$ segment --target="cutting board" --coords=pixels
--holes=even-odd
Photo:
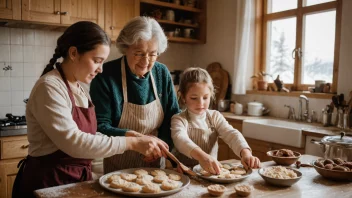
[[[229,76],[227,71],[223,69],[222,68],[220,63],[216,62],[209,64],[206,69],[212,78],[215,90],[215,100],[212,105],[211,108],[213,109],[217,109],[218,100],[225,99],[225,98],[229,84]]]

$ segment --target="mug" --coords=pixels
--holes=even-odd
[[[173,10],[167,10],[166,13],[166,20],[173,21],[175,21],[175,14]]]
[[[243,112],[243,105],[239,103],[236,103],[235,105],[235,109],[234,107],[235,112],[233,112],[237,115],[241,115]]]
[[[192,37],[194,33],[194,29],[190,28],[186,28],[185,30],[184,28],[184,37],[187,38],[191,38]]]

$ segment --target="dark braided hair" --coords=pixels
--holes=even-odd
[[[99,44],[110,45],[110,39],[101,27],[96,24],[92,22],[86,21],[81,21],[74,24],[67,28],[63,34],[59,37],[57,41],[57,45],[55,49],[55,52],[43,71],[42,76],[54,69],[54,65],[58,66],[62,63],[57,62],[57,58],[58,59],[62,57],[65,59],[67,57],[69,48],[73,46],[77,48],[78,53],[81,54],[95,49],[96,45]]]

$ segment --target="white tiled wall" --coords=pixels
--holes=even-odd
[[[0,118],[4,118],[6,113],[12,113],[16,115],[24,115],[25,111],[25,105],[22,101],[28,97],[34,84],[39,77],[42,71],[54,52],[57,38],[63,33],[61,32],[57,32],[28,29],[20,29],[0,27]],[[5,72],[3,68],[10,65],[13,69]]]
[[[19,29],[0,27],[0,118],[4,118],[6,113],[12,113],[15,115],[25,115],[25,105],[22,101],[28,97],[33,86],[52,56],[55,48],[57,39],[63,32],[59,32],[27,29]],[[160,56],[159,61],[167,65],[170,70],[180,69],[184,69],[190,66],[193,49],[192,45],[178,44],[170,43],[166,52]],[[107,61],[115,59],[121,56],[116,47],[112,45],[110,54]],[[12,67],[12,71],[4,71],[3,68],[9,65]]]

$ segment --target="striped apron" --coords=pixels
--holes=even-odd
[[[218,134],[215,128],[211,119],[211,117],[208,111],[206,111],[206,120],[208,127],[208,129],[203,129],[192,126],[192,123],[188,114],[188,110],[186,110],[185,115],[186,113],[186,118],[188,122],[188,130],[187,132],[190,139],[196,144],[206,153],[210,155],[215,159],[217,159],[218,149]],[[200,163],[196,159],[192,159],[181,153],[175,149],[174,150],[173,152],[177,158],[188,167],[192,167]]]
[[[158,129],[161,125],[164,119],[164,115],[161,103],[157,93],[157,91],[152,73],[150,70],[150,76],[154,93],[156,100],[145,105],[139,105],[128,102],[127,91],[126,75],[125,62],[123,57],[121,61],[122,81],[122,85],[124,101],[122,113],[118,128],[123,128],[130,129],[145,135],[149,135],[158,136]],[[132,151],[126,151],[122,154],[118,154],[108,158],[104,158],[104,174],[118,170],[131,168],[146,167],[154,167],[159,168],[165,165],[165,159],[159,159],[155,161],[150,163],[143,161],[144,156],[138,152]]]

